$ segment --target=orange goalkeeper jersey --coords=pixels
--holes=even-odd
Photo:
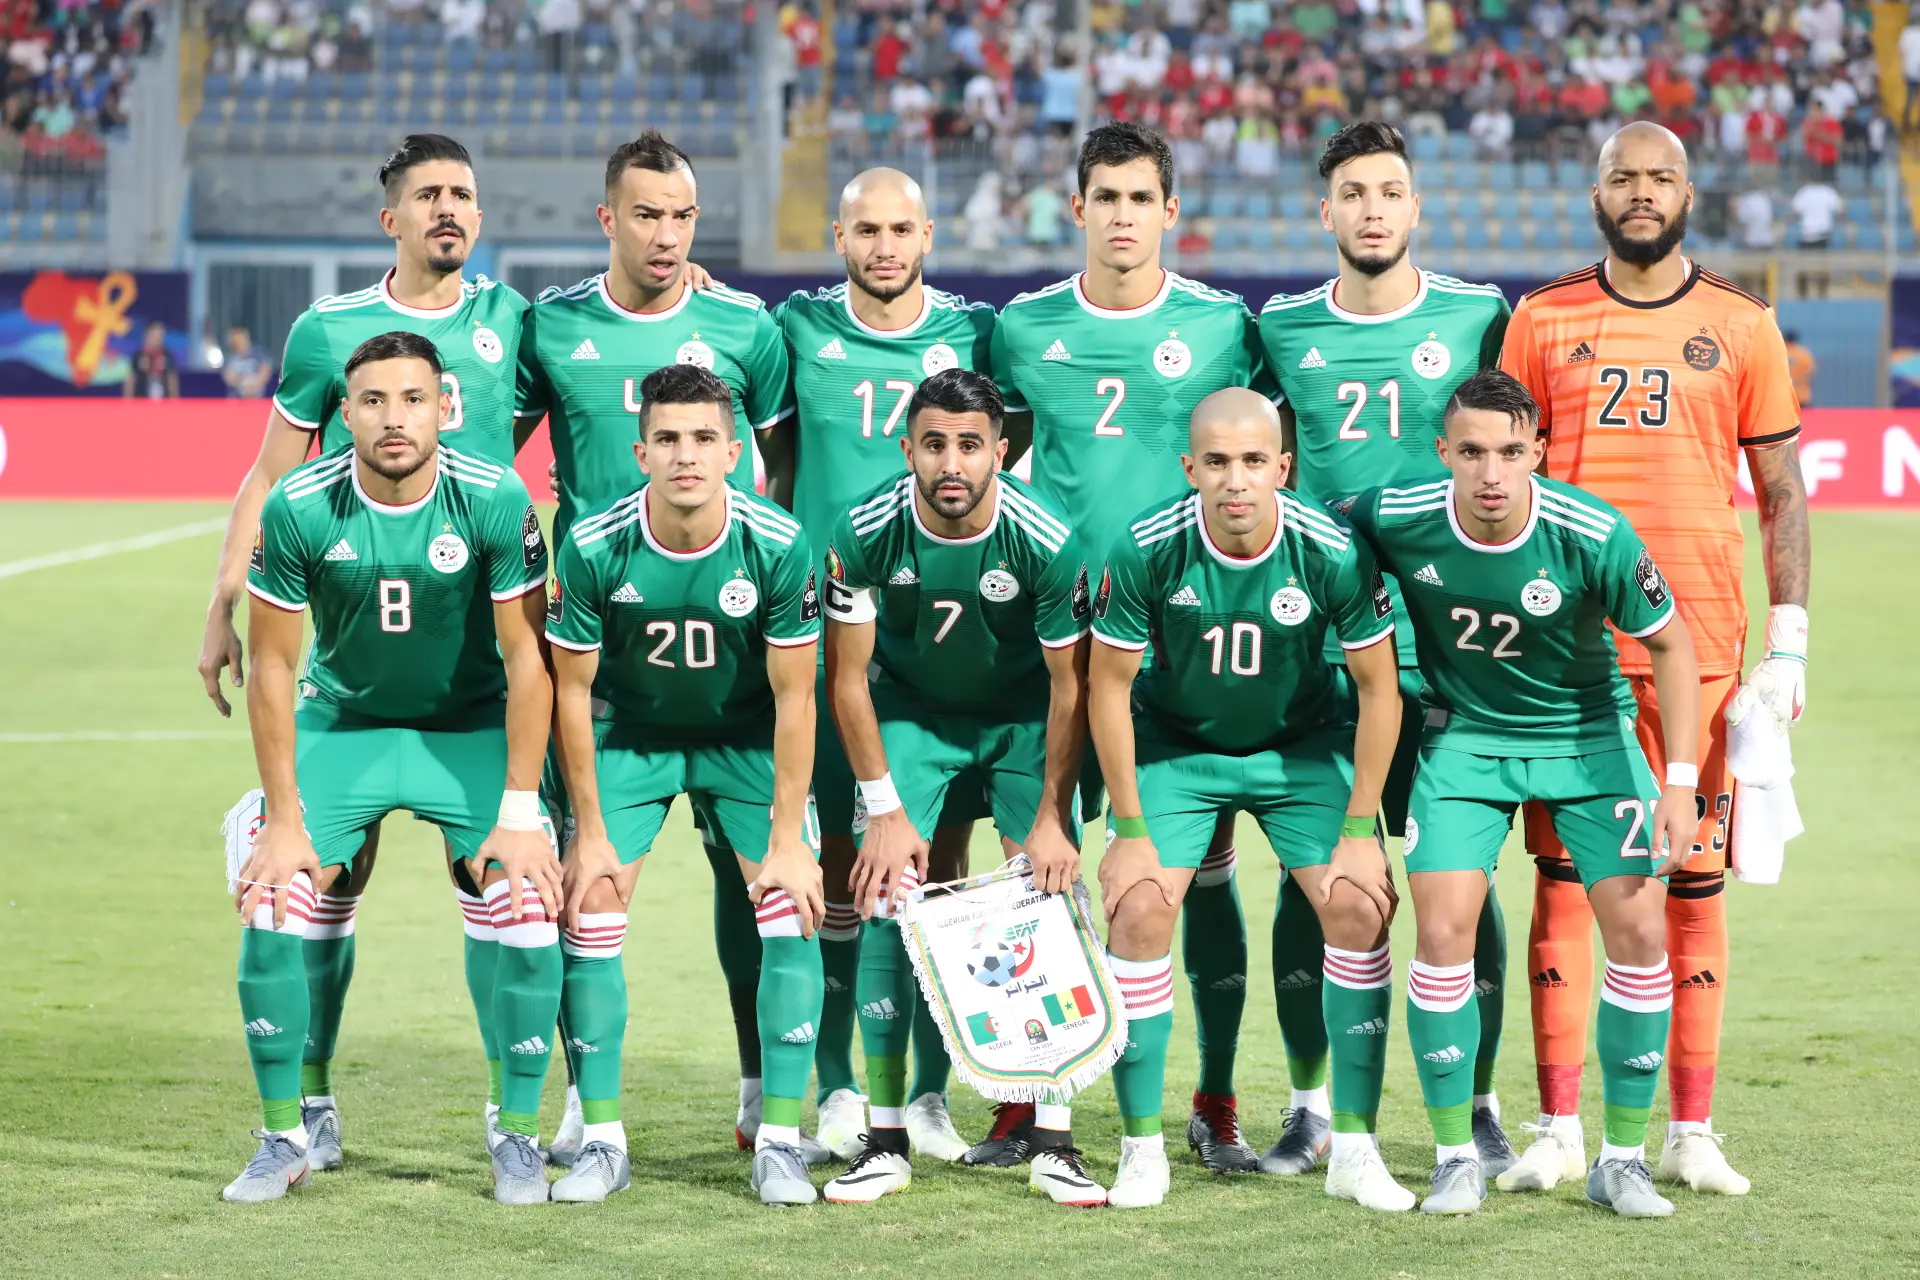
[[[1742,580],[1743,534],[1733,505],[1740,448],[1779,445],[1797,437],[1799,419],[1780,329],[1768,305],[1694,262],[1678,292],[1657,303],[1628,300],[1610,287],[1603,262],[1562,277],[1521,299],[1506,332],[1500,366],[1524,383],[1541,406],[1541,428],[1547,437],[1546,474],[1587,489],[1622,510],[1652,552],[1670,584],[1693,636],[1703,677],[1740,673],[1747,623]],[[1621,636],[1621,667],[1631,675],[1651,671],[1645,647]]]

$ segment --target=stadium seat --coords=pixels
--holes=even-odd
[[[466,72],[474,70],[478,60],[476,48],[471,41],[460,41],[449,45],[447,52],[447,65],[449,69]]]
[[[1212,246],[1217,251],[1237,250],[1241,245],[1240,227],[1237,221],[1224,220],[1216,223],[1212,235]]]
[[[1313,216],[1310,210],[1310,201],[1306,192],[1295,189],[1288,189],[1281,193],[1279,204],[1279,213],[1281,217],[1289,219],[1303,219]]]
[[[576,84],[576,95],[582,103],[599,103],[607,97],[609,84],[608,77],[590,74],[579,77]]]
[[[1248,193],[1244,208],[1244,216],[1255,219],[1271,219],[1274,215],[1273,200],[1266,190],[1257,190]]]
[[[1456,131],[1449,134],[1446,141],[1445,156],[1451,160],[1469,160],[1472,154],[1472,139],[1463,132]]]
[[[230,76],[220,73],[210,73],[205,78],[203,85],[203,96],[207,99],[225,98],[233,92],[233,81]]]
[[[1501,222],[1498,228],[1498,247],[1502,250],[1518,250],[1526,247],[1526,242],[1521,226],[1516,222],[1509,219]]]
[[[1526,206],[1528,217],[1537,222],[1559,221],[1560,213],[1559,201],[1557,194],[1540,186],[1531,186]]]
[[[1432,162],[1442,160],[1443,144],[1440,138],[1430,133],[1423,132],[1414,136],[1409,142],[1410,155],[1417,162]]]
[[[264,79],[258,76],[250,76],[239,82],[240,97],[248,99],[261,98],[267,96],[268,86]]]
[[[1289,250],[1303,250],[1313,247],[1319,229],[1304,220],[1289,220],[1283,224],[1281,232],[1281,243]]]
[[[697,73],[684,72],[679,77],[678,85],[679,91],[678,96],[681,103],[696,104],[706,98],[706,86],[704,78]]]
[[[1275,247],[1277,240],[1274,222],[1261,220],[1246,224],[1247,242],[1249,247],[1258,250],[1270,250]]]
[[[1232,188],[1226,188],[1215,192],[1212,204],[1213,215],[1217,217],[1234,217],[1238,216],[1242,206],[1241,192]]]
[[[1523,161],[1519,166],[1519,181],[1522,188],[1533,191],[1544,191],[1551,186],[1551,178],[1547,164],[1543,161]]]
[[[1868,221],[1857,224],[1856,229],[1855,247],[1865,251],[1884,251],[1886,243],[1883,229],[1878,221]]]
[[[1533,248],[1556,249],[1564,247],[1563,224],[1558,218],[1534,222],[1531,229],[1530,243]]]
[[[1564,189],[1584,189],[1592,185],[1593,175],[1590,167],[1572,159],[1562,159],[1555,164],[1553,181],[1555,186]]]
[[[38,214],[51,210],[54,204],[53,190],[43,181],[32,181],[26,186],[24,205],[24,210],[30,214]]]
[[[1455,243],[1453,220],[1445,217],[1423,217],[1417,235],[1420,245],[1424,247],[1445,249],[1453,247]]]
[[[1463,233],[1462,243],[1467,250],[1486,250],[1489,246],[1489,241],[1487,223],[1483,218],[1468,216],[1461,226]]]
[[[342,73],[339,80],[339,92],[342,98],[349,100],[366,100],[370,95],[370,77],[364,72]]]
[[[673,99],[672,77],[657,72],[648,76],[646,87],[646,100],[650,103],[662,103]]]
[[[531,44],[523,42],[514,46],[512,52],[511,70],[520,74],[530,74],[539,70],[537,51]]]
[[[481,54],[481,64],[483,71],[491,75],[507,72],[513,66],[513,55],[512,50],[488,48]]]

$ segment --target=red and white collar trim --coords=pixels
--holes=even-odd
[[[419,510],[429,503],[437,492],[440,475],[446,464],[443,457],[436,459],[432,484],[423,496],[411,503],[403,504],[385,503],[371,497],[363,487],[359,473],[360,460],[356,457],[351,468],[351,480],[354,491],[364,505],[378,514],[395,516],[409,514]]]
[[[695,292],[682,273],[680,297],[669,307],[662,311],[651,313],[636,312],[623,306],[612,297],[607,285],[607,273],[603,273],[596,280],[596,289],[602,301],[610,311],[624,319],[635,322],[647,323],[663,321],[678,315],[689,303]]]
[[[1455,487],[1452,480],[1448,480],[1446,509],[1449,522],[1458,541],[1467,548],[1487,554],[1506,554],[1527,543],[1536,527],[1541,507],[1541,493],[1537,478],[1529,474],[1530,508],[1527,522],[1521,531],[1509,540],[1496,544],[1479,541],[1465,531],[1460,521],[1455,501]]]
[[[1146,315],[1157,309],[1170,295],[1174,278],[1173,273],[1162,268],[1162,281],[1159,289],[1153,298],[1137,307],[1129,309],[1112,309],[1099,306],[1089,299],[1084,289],[1084,271],[1072,276],[1074,296],[1084,310],[1090,314],[1103,319],[1127,319]]]
[[[466,300],[464,281],[462,285],[461,296],[446,307],[433,309],[416,307],[401,303],[393,294],[391,287],[395,269],[390,267],[378,286],[382,300],[393,310],[401,314],[420,319],[442,319],[453,315]]]
[[[732,521],[733,514],[731,493],[723,485],[722,498],[726,513],[720,532],[711,542],[700,548],[689,552],[676,551],[665,547],[656,537],[651,527],[648,494],[650,482],[640,491],[639,512],[639,521],[644,539],[649,548],[670,560],[684,562],[702,559],[711,554],[725,543]]]
[[[921,287],[922,305],[917,317],[908,324],[898,329],[882,329],[869,325],[858,317],[852,305],[852,292],[855,286],[849,283],[844,304],[846,315],[858,330],[874,337],[886,339],[907,337],[919,330],[927,321],[933,308],[932,292],[922,283]]]
[[[1001,488],[996,475],[993,496],[993,512],[988,525],[977,534],[959,538],[942,535],[930,529],[923,519],[919,507],[920,497],[916,483],[912,487],[909,503],[914,523],[919,533],[937,543],[956,546],[976,544],[991,536],[997,527],[1001,511]]]
[[[1233,569],[1246,569],[1261,565],[1273,555],[1284,533],[1285,513],[1276,500],[1276,522],[1272,537],[1266,547],[1254,556],[1248,557],[1238,556],[1223,550],[1214,541],[1207,526],[1205,512],[1196,494],[1197,521],[1202,542],[1216,562]]]

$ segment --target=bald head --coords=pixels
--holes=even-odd
[[[1671,130],[1649,121],[1636,121],[1613,133],[1601,150],[1593,197],[1596,224],[1608,245],[1610,257],[1617,263],[1646,270],[1671,258],[1685,237],[1692,198],[1685,146]]]
[[[841,223],[849,225],[858,218],[879,215],[890,219],[901,204],[919,222],[926,222],[927,211],[923,193],[917,181],[903,172],[889,167],[874,167],[858,174],[844,186],[839,202],[838,217]]]
[[[1684,174],[1689,164],[1684,144],[1674,132],[1656,122],[1641,120],[1629,123],[1610,136],[1600,151],[1598,169],[1600,180],[1605,183],[1608,173],[1615,170],[1648,171],[1658,168],[1675,169]]]
[[[1278,502],[1275,491],[1286,484],[1292,459],[1282,449],[1281,419],[1274,405],[1265,397],[1246,388],[1230,388],[1210,394],[1196,406],[1190,420],[1188,454],[1181,459],[1189,483],[1198,491],[1203,518],[1215,543],[1235,555],[1257,554],[1276,527]]]

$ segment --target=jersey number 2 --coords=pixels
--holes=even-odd
[[[1521,623],[1513,614],[1495,613],[1485,619],[1485,623],[1503,633],[1490,652],[1492,657],[1505,660],[1521,657],[1521,652],[1513,647],[1520,630]],[[1456,641],[1456,648],[1463,651],[1488,652],[1483,644],[1474,642],[1473,638],[1483,625],[1482,617],[1476,609],[1455,606],[1450,615],[1455,622],[1464,622],[1465,626]]]
[[[1112,396],[1095,425],[1093,435],[1098,436],[1124,436],[1124,427],[1112,423],[1126,397],[1126,387],[1124,379],[1117,377],[1103,377],[1097,381],[1095,391],[1098,397]]]

